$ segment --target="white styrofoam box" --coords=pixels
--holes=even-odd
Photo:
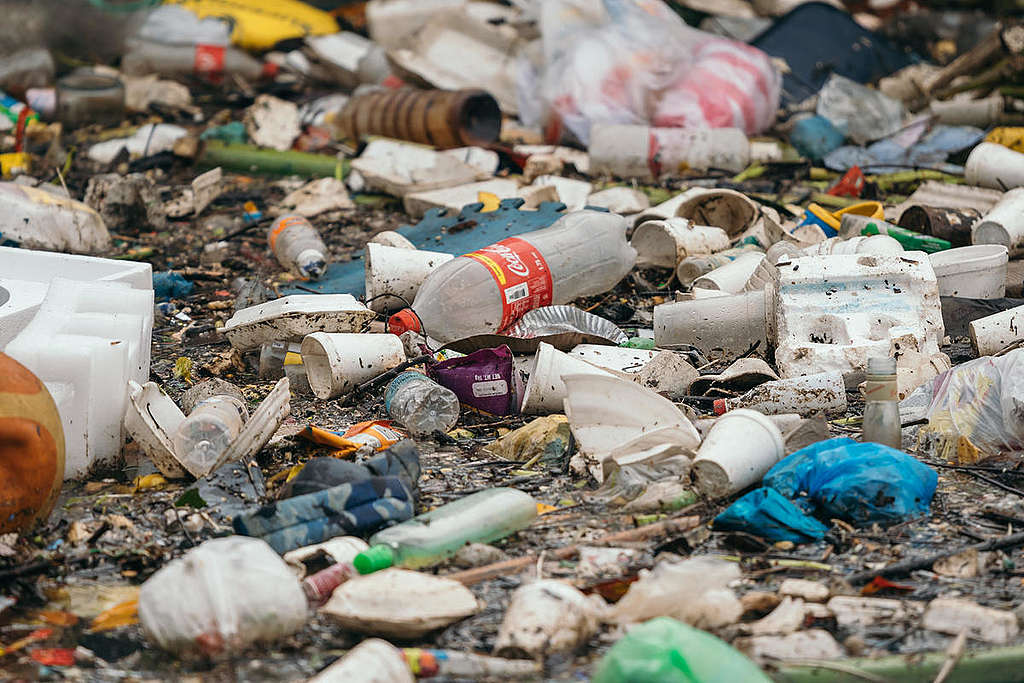
[[[243,352],[259,348],[264,343],[281,340],[300,341],[306,336],[315,332],[344,333],[358,332],[376,316],[373,312],[349,294],[332,294],[328,295],[291,295],[236,311],[221,330],[233,347]]]
[[[938,352],[944,333],[937,282],[929,258],[922,252],[908,252],[897,255],[836,255],[793,258],[778,265],[779,281],[768,285],[775,302],[769,337],[776,340],[775,359],[783,378],[832,371],[849,372],[865,369],[868,356],[896,356],[900,350],[915,350],[929,356]]]
[[[154,299],[149,275],[149,288],[135,288],[127,282],[86,282],[59,277],[53,278],[35,316],[7,345],[6,352],[36,374],[52,394],[60,413],[66,441],[65,479],[72,479],[84,475],[93,464],[113,459],[120,454],[123,443],[123,418],[126,407],[128,380],[143,382],[148,380]]]
[[[0,349],[4,348],[34,317],[48,290],[50,280],[57,275],[69,279],[89,282],[96,281],[124,282],[136,289],[152,289],[152,270],[149,264],[122,261],[85,256],[7,247],[0,247],[0,286],[7,294],[0,293]]]

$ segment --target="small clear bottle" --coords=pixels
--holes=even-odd
[[[238,435],[248,417],[248,413],[243,403],[233,396],[217,395],[201,401],[180,426],[173,438],[173,443],[176,454],[186,463],[194,465],[195,469],[209,469]]]
[[[537,515],[536,502],[530,495],[516,489],[500,487],[477,492],[374,534],[369,540],[370,548],[355,557],[353,564],[360,574],[366,574],[392,566],[397,566],[415,569],[434,565],[453,555],[467,543],[488,543],[505,537],[530,525]]]
[[[896,449],[902,449],[901,419],[899,409],[897,375],[897,366],[895,358],[877,357],[868,359],[868,367],[865,388],[866,403],[862,422],[862,441],[886,445]]]
[[[268,243],[276,258],[283,267],[305,278],[318,279],[325,273],[327,265],[327,248],[317,230],[305,217],[293,214],[280,217],[273,222],[268,234]]]
[[[460,406],[458,397],[450,390],[440,385],[421,373],[413,370],[402,372],[390,382],[385,393],[385,408],[391,418],[398,422],[415,436],[428,436],[437,431],[446,432],[453,428],[459,418]]]

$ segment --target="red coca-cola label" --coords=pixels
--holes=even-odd
[[[226,48],[223,46],[204,44],[195,45],[194,68],[195,73],[212,81],[222,76],[224,68]]]
[[[502,296],[502,319],[498,329],[503,330],[515,322],[525,313],[536,308],[551,305],[553,288],[551,272],[544,258],[537,249],[524,240],[514,237],[465,255],[486,266],[497,284]]]

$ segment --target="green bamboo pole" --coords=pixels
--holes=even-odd
[[[207,140],[197,160],[198,164],[205,167],[220,167],[234,172],[246,174],[289,175],[344,178],[350,169],[348,160],[333,156],[294,151],[280,151],[260,148],[244,144],[227,144],[214,140]]]
[[[774,671],[770,672],[772,679],[781,683],[862,683],[866,681],[889,681],[901,683],[931,683],[948,657],[944,652],[934,652],[921,655],[891,656],[876,659],[862,658],[820,662],[791,662],[781,665]],[[1024,682],[1024,646],[1010,647],[975,651],[964,654],[947,679],[946,683],[1003,683]]]

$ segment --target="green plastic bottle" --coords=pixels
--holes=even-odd
[[[486,543],[503,538],[528,526],[537,517],[537,503],[530,495],[512,488],[501,487],[489,489],[475,493],[377,533],[369,539],[370,548],[355,557],[352,563],[360,574],[366,574],[393,566],[415,569],[434,565],[453,555],[468,542]]]
[[[660,617],[633,628],[611,648],[598,664],[592,683],[770,683],[771,679],[744,655],[713,635],[668,617]]]
[[[919,233],[886,223],[878,223],[870,222],[861,231],[861,235],[868,236],[880,234],[885,234],[897,240],[907,251],[922,251],[928,253],[932,253],[952,248],[951,242],[935,237]]]

